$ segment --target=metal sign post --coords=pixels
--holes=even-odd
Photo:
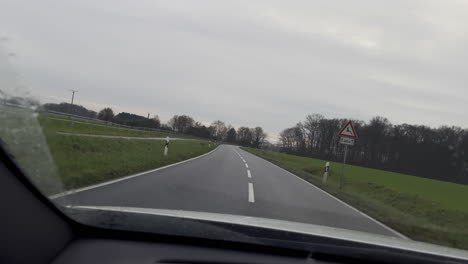
[[[344,158],[342,168],[342,173],[340,177],[339,184],[339,189],[341,189],[343,184],[343,180],[345,172],[346,156],[347,158],[348,145],[345,145],[344,148],[345,148],[344,153]]]
[[[348,145],[353,146],[358,136],[353,126],[352,121],[349,121],[340,131],[338,135],[340,136],[340,140],[339,143],[344,145],[344,157],[342,169],[342,173],[340,177],[339,184],[339,189],[342,189],[345,173],[345,167],[348,149]]]

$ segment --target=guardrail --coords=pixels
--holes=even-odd
[[[19,108],[28,109],[29,107],[22,105],[16,104],[5,102],[1,105],[12,107],[16,107]]]
[[[184,134],[180,133],[170,130],[159,129],[153,128],[144,127],[130,126],[112,122],[108,121],[106,121],[95,118],[86,117],[78,115],[66,113],[55,111],[49,110],[45,110],[45,112],[73,118],[92,121],[105,125],[115,126],[116,127],[130,129],[136,130],[151,131],[171,134],[178,135],[191,136]]]

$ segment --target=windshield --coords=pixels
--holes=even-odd
[[[468,33],[468,3],[459,1],[121,1],[1,1],[0,17],[0,144],[39,190],[72,218],[76,217],[69,209],[81,209],[84,215],[100,210],[107,214],[122,213],[228,219],[243,216],[287,223],[309,224],[324,233],[336,231],[413,240],[468,250],[468,123],[466,113],[468,103],[466,66]],[[151,223],[151,218],[143,218],[155,233],[165,232],[163,227]],[[110,218],[113,224],[121,224],[133,218]],[[80,216],[80,222],[94,226],[93,219]],[[269,221],[254,222],[269,228]],[[136,225],[126,222],[125,227],[132,230]]]

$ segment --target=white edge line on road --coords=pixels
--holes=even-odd
[[[248,201],[251,203],[255,203],[254,193],[253,184],[249,182],[248,185]]]
[[[53,195],[52,195],[47,198],[51,199],[55,199],[68,195],[76,193],[81,192],[100,187],[123,181],[140,176],[150,173],[165,169],[170,167],[182,164],[202,157],[208,155],[212,153],[219,148],[219,146],[209,152],[192,158],[175,163],[171,164],[158,168],[152,170],[146,171],[132,175],[117,179],[85,187],[77,189],[67,191]]]
[[[247,170],[248,178],[251,178],[251,173],[249,169]]]
[[[245,163],[245,167],[248,168],[249,168],[247,163]]]
[[[409,240],[411,240],[411,239],[395,230],[387,226],[381,222],[375,219],[354,207],[341,200],[327,192],[318,187],[311,183],[294,174],[283,168],[282,168],[275,164],[269,161],[255,155],[251,153],[248,153],[256,157],[264,160],[284,171],[292,175],[322,192],[327,195],[346,206],[352,209],[360,214],[365,217],[371,220],[387,230],[402,238]]]

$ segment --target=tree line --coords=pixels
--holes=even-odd
[[[57,104],[53,103],[47,103],[43,105],[43,108],[47,110],[77,115],[90,118],[96,118],[97,116],[97,112],[90,110],[89,110],[82,106],[74,104],[64,103]]]
[[[262,127],[257,127],[251,128],[242,126],[236,129],[232,126],[220,120],[215,121],[209,125],[196,121],[191,117],[187,115],[175,115],[165,124],[161,123],[160,118],[156,115],[151,118],[124,112],[119,113],[115,115],[113,110],[107,107],[98,112],[89,110],[82,106],[65,103],[55,104],[49,103],[42,106],[46,109],[59,112],[68,113],[91,118],[96,118],[108,122],[112,122],[124,125],[139,127],[145,127],[171,131],[208,139],[226,142],[250,147],[259,148],[265,144],[267,135],[264,131]]]
[[[374,117],[368,123],[358,120],[352,120],[359,137],[354,146],[348,148],[347,163],[374,168],[409,174],[423,177],[460,183],[468,184],[468,131],[454,126],[442,126],[438,128],[431,128],[427,126],[405,124],[393,125],[385,117]],[[283,130],[279,137],[281,151],[293,154],[341,162],[343,158],[343,145],[340,146],[338,133],[348,120],[334,118],[330,119],[318,114],[306,115],[305,120],[301,121],[294,126]]]
[[[207,126],[199,122],[196,122],[192,117],[185,115],[174,115],[167,124],[173,131],[216,140],[250,147],[259,148],[266,142],[267,135],[264,131],[262,127],[251,128],[242,126],[236,130],[233,126],[227,124],[220,120],[215,121]]]

